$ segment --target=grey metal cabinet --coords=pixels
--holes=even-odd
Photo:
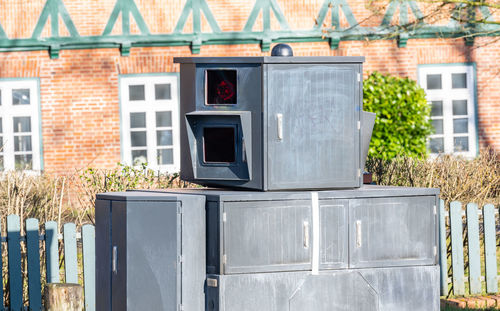
[[[98,195],[96,205],[96,260],[97,310],[107,311],[140,310],[154,310],[177,311],[181,306],[185,310],[202,310],[204,303],[203,285],[205,278],[205,215],[204,210],[205,200],[204,196],[187,196],[167,194],[135,192]]]
[[[181,159],[181,179],[209,186],[226,186],[261,190],[320,189],[360,187],[362,182],[361,130],[370,127],[361,119],[362,103],[362,65],[364,57],[190,57],[173,59],[180,64],[180,110],[181,153],[185,156]]]
[[[267,70],[267,160],[268,166],[267,175],[268,189],[282,189],[356,187],[360,187],[360,176],[357,172],[360,168],[360,134],[357,124],[360,118],[360,85],[358,78],[361,66],[356,64],[269,64],[265,66]]]
[[[288,271],[311,270],[312,262],[313,241],[314,237],[311,200],[281,200],[261,199],[259,193],[254,194],[255,201],[233,201],[229,198],[225,201],[208,201],[207,206],[207,272],[225,274],[266,272],[277,271]],[[331,269],[348,268],[348,209],[347,200],[319,200],[318,244],[319,264],[319,269]]]
[[[437,229],[436,196],[409,196],[403,197],[371,198],[350,200],[350,242],[350,267],[356,268],[365,267],[376,267],[414,265],[428,265],[437,264]]]
[[[302,270],[311,269],[311,245],[310,238],[312,234],[311,211],[310,202],[304,201],[257,201],[255,202],[225,202],[223,206],[223,241],[224,249],[223,253],[224,273],[233,273]]]
[[[419,266],[415,267],[396,267],[388,269],[364,269],[329,271],[324,271],[315,276],[308,271],[281,273],[269,273],[226,275],[207,275],[206,311],[252,311],[256,310],[267,311],[302,311],[306,310],[323,311],[344,311],[348,310],[365,311],[399,311],[403,310],[420,311],[439,311],[439,266]]]

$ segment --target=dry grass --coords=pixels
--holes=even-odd
[[[471,160],[448,155],[442,155],[434,159],[424,160],[420,159],[400,157],[387,161],[376,159],[368,159],[367,164],[367,170],[373,173],[374,180],[377,184],[399,186],[440,188],[440,197],[448,203],[452,201],[460,201],[464,203],[474,202],[480,205],[487,203],[500,204],[500,162],[499,155],[492,150],[488,149],[480,152],[479,156]]]

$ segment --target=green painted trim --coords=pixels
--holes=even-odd
[[[0,39],[6,39],[8,38],[1,24],[0,25]]]
[[[331,9],[331,26],[336,30],[340,29],[340,18],[339,13],[341,8],[347,20],[350,27],[354,27],[358,24],[350,7],[346,0],[325,0],[322,5],[317,17],[316,22],[313,29],[320,29],[324,21],[329,10]]]
[[[102,35],[106,36],[110,35],[113,29],[120,14],[121,14],[122,18],[122,35],[130,35],[130,15],[131,13],[142,35],[149,35],[150,33],[149,29],[134,0],[117,0],[117,1],[109,18]]]
[[[47,23],[49,15],[51,19],[51,37],[59,37],[59,15],[60,15],[70,34],[70,37],[79,37],[79,34],[62,0],[47,0],[41,13],[34,30],[32,35],[32,39],[40,38],[43,29]]]
[[[212,13],[208,5],[205,0],[187,0],[187,1],[181,13],[180,17],[175,26],[174,33],[178,34],[182,33],[189,16],[191,12],[193,16],[193,33],[197,34],[201,33],[201,14],[203,14],[208,22],[213,32],[217,33],[221,32],[221,30],[217,23],[215,18]]]
[[[475,116],[476,138],[476,156],[479,155],[480,150],[479,149],[479,129],[478,112],[478,108],[479,102],[478,104],[477,83],[477,66],[475,62],[465,62],[463,63],[444,63],[422,64],[417,64],[417,82],[420,86],[419,76],[418,72],[419,68],[432,67],[440,66],[440,67],[463,66],[472,66],[473,70],[474,92],[474,108]]]
[[[275,16],[279,23],[282,30],[289,30],[290,28],[284,14],[276,0],[256,0],[255,4],[243,29],[243,33],[251,32],[255,24],[257,17],[262,9],[263,25],[263,32],[266,33],[271,31],[270,10],[272,10]]]

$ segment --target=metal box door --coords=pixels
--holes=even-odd
[[[319,235],[320,254],[319,255],[319,269],[329,269],[348,268],[348,200],[319,200],[319,218],[320,222]]]
[[[436,239],[437,233],[435,209],[436,196],[416,196],[414,197],[395,197],[360,199],[353,199],[349,201],[350,215],[350,267],[357,268],[366,267],[406,266],[413,265],[429,265],[436,264]]]
[[[357,171],[360,167],[359,140],[359,131],[357,123],[360,119],[360,95],[358,79],[359,65],[328,65],[310,64],[304,65],[292,64],[268,64],[267,77],[267,111],[268,169],[267,173],[268,189],[300,189],[307,185],[310,189],[326,187],[360,187],[360,177]]]
[[[112,206],[112,259],[111,268],[112,298],[112,310],[150,310],[177,311],[181,300],[181,267],[179,261],[181,253],[181,216],[179,212],[180,202],[137,202],[113,201]]]
[[[307,201],[255,201],[251,202],[225,202],[223,206],[223,252],[222,259],[225,274],[238,273],[305,270],[311,268],[312,225],[311,220],[311,204]]]

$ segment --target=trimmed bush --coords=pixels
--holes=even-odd
[[[417,85],[416,81],[406,78],[395,77],[374,72],[364,82],[363,109],[377,114],[370,146],[369,156],[386,160],[399,156],[420,157],[426,158],[427,152],[426,138],[432,133],[432,126],[430,122],[430,108],[425,97],[425,91]]]

